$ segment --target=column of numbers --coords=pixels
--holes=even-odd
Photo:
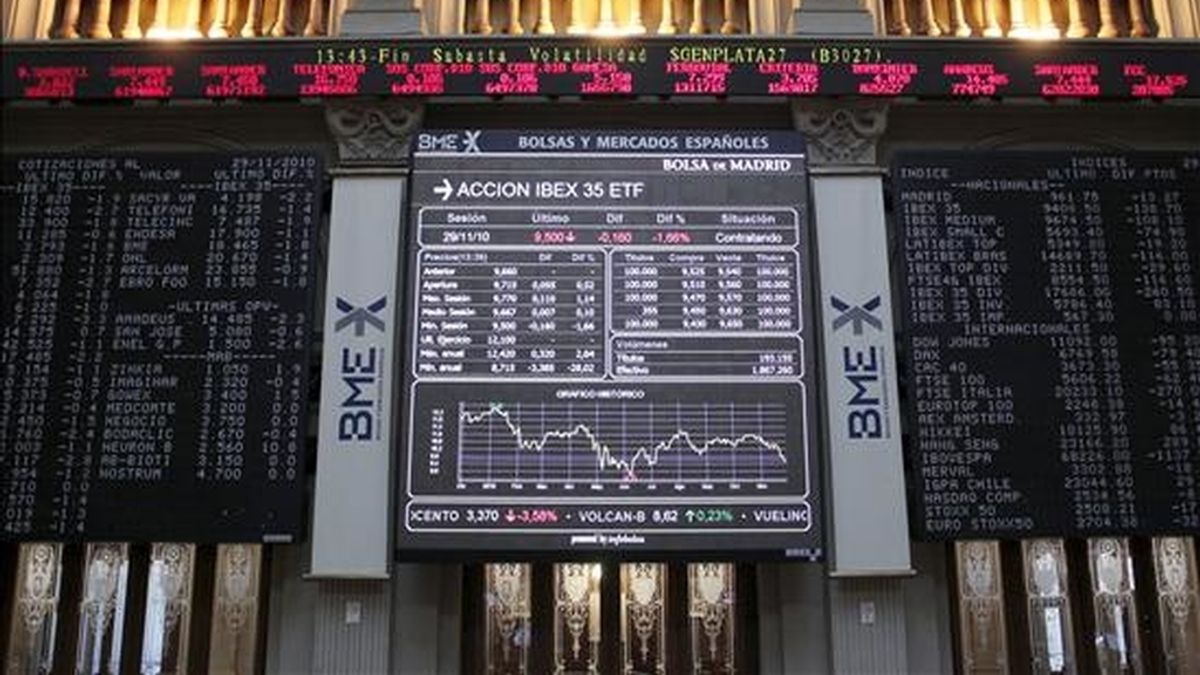
[[[215,420],[216,429],[214,451],[212,458],[211,476],[214,481],[237,482],[243,478],[247,443],[246,428],[251,372],[250,366],[242,361],[219,364],[215,384],[216,415]]]
[[[1165,430],[1147,450],[1147,457],[1154,461],[1163,478],[1160,482],[1174,495],[1170,501],[1175,526],[1195,528],[1200,522],[1197,506],[1196,455],[1199,449],[1195,433],[1200,430],[1200,404],[1194,396],[1200,392],[1200,336],[1159,335],[1152,339],[1154,362],[1154,386],[1151,393],[1159,411],[1166,419]]]
[[[271,270],[274,274],[274,285],[285,288],[302,288],[307,285],[311,263],[311,239],[310,234],[314,217],[314,207],[311,193],[299,190],[289,190],[278,195],[279,216],[276,221],[270,242],[271,250]]]
[[[0,402],[0,420],[4,423],[6,458],[9,473],[5,477],[5,526],[8,533],[17,534],[32,531],[42,443],[45,438],[46,394],[49,384],[51,353],[40,341],[34,341],[33,334],[40,333],[45,337],[52,336],[53,316],[57,309],[58,287],[54,280],[35,277],[31,289],[26,271],[39,260],[44,246],[49,246],[51,255],[65,245],[65,231],[54,232],[48,241],[37,227],[46,189],[42,184],[31,180],[22,191],[16,224],[20,273],[14,290],[13,320],[4,337],[4,358],[3,379],[4,391],[13,393]]]
[[[300,417],[304,397],[302,364],[275,364],[271,368],[267,383],[271,393],[267,404],[269,414],[267,427],[261,432],[260,447],[265,460],[267,480],[274,482],[288,482],[296,480],[301,449],[301,437],[304,421]]]
[[[94,343],[92,337],[99,316],[94,312],[100,295],[105,289],[101,285],[101,264],[107,248],[106,233],[112,216],[106,194],[102,191],[90,191],[83,194],[87,218],[75,236],[83,238],[73,296],[78,313],[74,326],[74,338],[70,343],[73,348],[66,358],[68,401],[64,410],[65,466],[63,479],[65,483],[76,482],[77,487],[73,494],[64,493],[61,505],[66,521],[75,523],[68,528],[82,533],[86,521],[88,496],[91,487],[95,434],[86,422],[93,416],[89,411],[93,404],[94,358],[90,350]]]
[[[1070,497],[1075,527],[1087,530],[1103,529],[1112,525],[1111,490],[1102,406],[1099,394],[1102,375],[1098,362],[1099,350],[1090,333],[1060,338],[1056,351],[1061,370],[1055,389],[1055,398],[1064,411],[1064,424],[1058,425],[1058,442],[1064,470],[1065,488]],[[1081,195],[1061,190],[1048,193],[1046,202],[1041,205],[1041,217],[1045,234],[1043,259],[1047,278],[1044,297],[1066,323],[1081,324],[1091,321],[1092,311],[1086,273],[1090,266],[1089,253],[1092,242],[1080,207]]]

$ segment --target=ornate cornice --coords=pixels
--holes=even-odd
[[[876,164],[876,144],[886,128],[888,107],[886,103],[872,100],[855,101],[797,100],[792,102],[792,113],[795,127],[807,136],[810,163],[815,165],[852,166],[872,166]]]
[[[340,163],[344,166],[408,166],[410,159],[411,139],[421,125],[424,112],[424,102],[399,99],[386,99],[378,101],[349,100],[328,102],[326,106],[326,122],[337,143]]]

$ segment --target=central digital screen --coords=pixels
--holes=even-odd
[[[810,250],[807,232],[805,155],[801,138],[793,133],[433,131],[420,135],[413,165],[408,264],[406,442],[401,467],[400,553],[425,551],[494,553],[714,553],[741,551],[765,556],[816,559],[822,555],[811,376]]]

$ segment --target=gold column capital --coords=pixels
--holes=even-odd
[[[339,159],[342,165],[373,166],[387,165],[408,166],[410,159],[411,140],[423,122],[424,102],[419,100],[385,99],[380,101],[356,100],[338,100],[327,102],[325,112],[326,122],[337,144]]]

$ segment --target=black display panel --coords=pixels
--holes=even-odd
[[[893,166],[894,218],[904,324],[901,355],[906,390],[905,423],[914,532],[923,538],[1194,534],[1200,527],[1200,234],[1200,153],[1005,153],[931,152],[900,155]]]
[[[318,157],[310,154],[116,154],[72,156],[5,156],[3,164],[3,316],[0,419],[0,535],[4,540],[233,541],[290,541],[302,535],[308,364],[322,169]]]
[[[405,451],[400,462],[399,553],[507,554],[544,552],[643,556],[656,553],[731,554],[818,559],[822,554],[815,426],[807,193],[804,149],[799,135],[784,132],[476,131],[423,132],[418,138],[412,174],[408,278]]]
[[[1200,61],[1194,40],[1146,40],[1051,41],[905,38],[864,40],[679,36],[666,38],[426,38],[406,36],[397,40],[330,39],[308,40],[214,40],[178,43],[149,40],[74,44],[42,41],[0,47],[3,100],[238,99],[359,96],[569,96],[612,97],[647,95],[670,96],[914,96],[948,99],[1027,97],[1094,99],[1159,99],[1200,97]]]

